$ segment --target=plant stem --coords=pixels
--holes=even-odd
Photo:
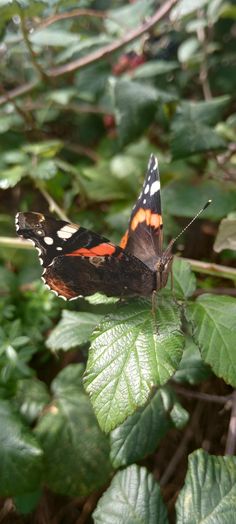
[[[175,383],[172,383],[173,388],[177,394],[179,394],[189,398],[194,398],[205,401],[210,402],[221,404],[225,404],[232,401],[232,395],[222,396],[214,395],[196,391],[192,391],[184,388],[180,386]]]
[[[123,37],[102,48],[95,51],[87,56],[77,59],[59,67],[53,68],[49,70],[47,74],[50,76],[55,77],[80,69],[92,63],[102,59],[107,56],[128,44],[150,30],[154,25],[167,15],[172,8],[177,2],[177,0],[168,0],[150,17],[148,21],[144,22],[141,26],[127,33],[125,33]]]
[[[193,271],[223,278],[229,279],[235,281],[236,281],[236,269],[227,266],[219,265],[217,264],[204,262],[186,258],[184,259],[190,264]]]

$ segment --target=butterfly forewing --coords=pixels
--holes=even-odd
[[[160,179],[157,158],[151,154],[149,161],[145,180],[141,192],[133,209],[131,215],[128,229],[120,244],[126,251],[143,261],[150,269],[155,270],[157,262],[162,253],[162,226],[163,228],[162,219],[160,189]]]

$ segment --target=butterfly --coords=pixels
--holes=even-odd
[[[143,296],[148,297],[166,285],[171,268],[173,257],[171,253],[171,243],[163,252],[163,227],[161,207],[160,180],[157,157],[151,154],[148,164],[146,176],[141,192],[131,213],[128,229],[122,239],[119,246],[96,233],[78,225],[33,212],[20,213],[16,214],[16,228],[18,235],[33,242],[38,252],[40,262],[43,267],[42,279],[46,286],[60,297],[70,300],[83,296],[88,296],[98,292],[108,296],[121,297]]]

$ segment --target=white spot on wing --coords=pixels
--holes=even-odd
[[[147,200],[145,198],[143,201],[143,204],[146,204]]]
[[[144,190],[144,194],[147,194],[149,191],[149,186],[150,188],[149,184],[147,184]]]
[[[65,240],[69,239],[79,228],[80,227],[76,226],[73,225],[68,224],[63,227],[57,232],[57,236],[62,239]]]
[[[44,237],[44,242],[48,245],[52,245],[54,242],[52,238],[50,237],[46,237],[48,236]]]
[[[156,181],[152,183],[150,190],[150,196],[152,196],[160,190],[160,182],[161,181],[157,180]]]
[[[56,249],[56,250],[61,251],[62,249],[61,245],[60,247],[59,245]]]

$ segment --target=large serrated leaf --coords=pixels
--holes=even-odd
[[[210,365],[216,375],[223,378],[228,383],[236,387],[236,355],[235,351],[236,337],[236,301],[233,297],[223,296],[218,296],[207,294],[198,298],[195,303],[188,304],[186,310],[187,319],[191,322],[193,330],[194,337],[200,348],[204,361]]]
[[[50,334],[47,340],[46,344],[51,350],[55,351],[61,349],[66,351],[77,346],[80,346],[88,341],[94,328],[98,324],[101,319],[101,315],[91,313],[83,312],[74,312],[66,310],[63,310],[62,314],[62,318],[60,321]]]
[[[236,522],[235,518],[236,496],[236,461],[235,457],[228,457],[212,456],[201,450],[193,452],[189,457],[189,465],[184,487],[180,493],[177,503],[177,524],[197,524],[201,523],[208,524],[232,524]]]
[[[177,404],[176,399],[170,388],[165,387],[158,390],[147,405],[139,409],[131,416],[126,419],[122,425],[113,430],[110,436],[111,448],[111,459],[114,467],[118,467],[131,464],[142,459],[147,455],[153,453],[161,439],[174,424]],[[187,413],[183,409],[182,416],[183,426],[186,421]],[[172,419],[172,412],[174,415],[174,422]]]
[[[159,485],[154,480],[153,476],[144,468],[133,465],[126,469],[117,473],[108,489],[99,501],[93,516],[95,524],[133,524],[137,523],[148,524],[168,524],[167,511],[161,497]]]
[[[109,442],[99,428],[90,403],[82,388],[81,378],[83,369],[81,365],[74,364],[66,367],[56,378],[51,387],[56,392],[47,412],[42,415],[36,428],[36,434],[42,445],[44,452],[44,467],[45,481],[51,490],[56,492],[72,496],[85,496],[97,489],[108,481],[111,470],[109,458]]]
[[[163,299],[159,294],[155,319],[152,312],[150,300],[133,300],[117,307],[116,313],[112,314],[104,319],[93,335],[85,377],[85,383],[87,391],[90,395],[93,406],[99,422],[103,430],[109,431],[119,424],[138,407],[145,403],[150,394],[152,387],[164,384],[173,374],[177,368],[182,355],[183,337],[180,332],[180,310],[174,303]]]
[[[17,495],[21,495],[27,492],[33,491],[40,486],[42,473],[42,462],[43,452],[31,431],[23,422],[9,402],[5,400],[0,400],[0,418],[1,422],[0,443],[0,493],[2,496]]]

